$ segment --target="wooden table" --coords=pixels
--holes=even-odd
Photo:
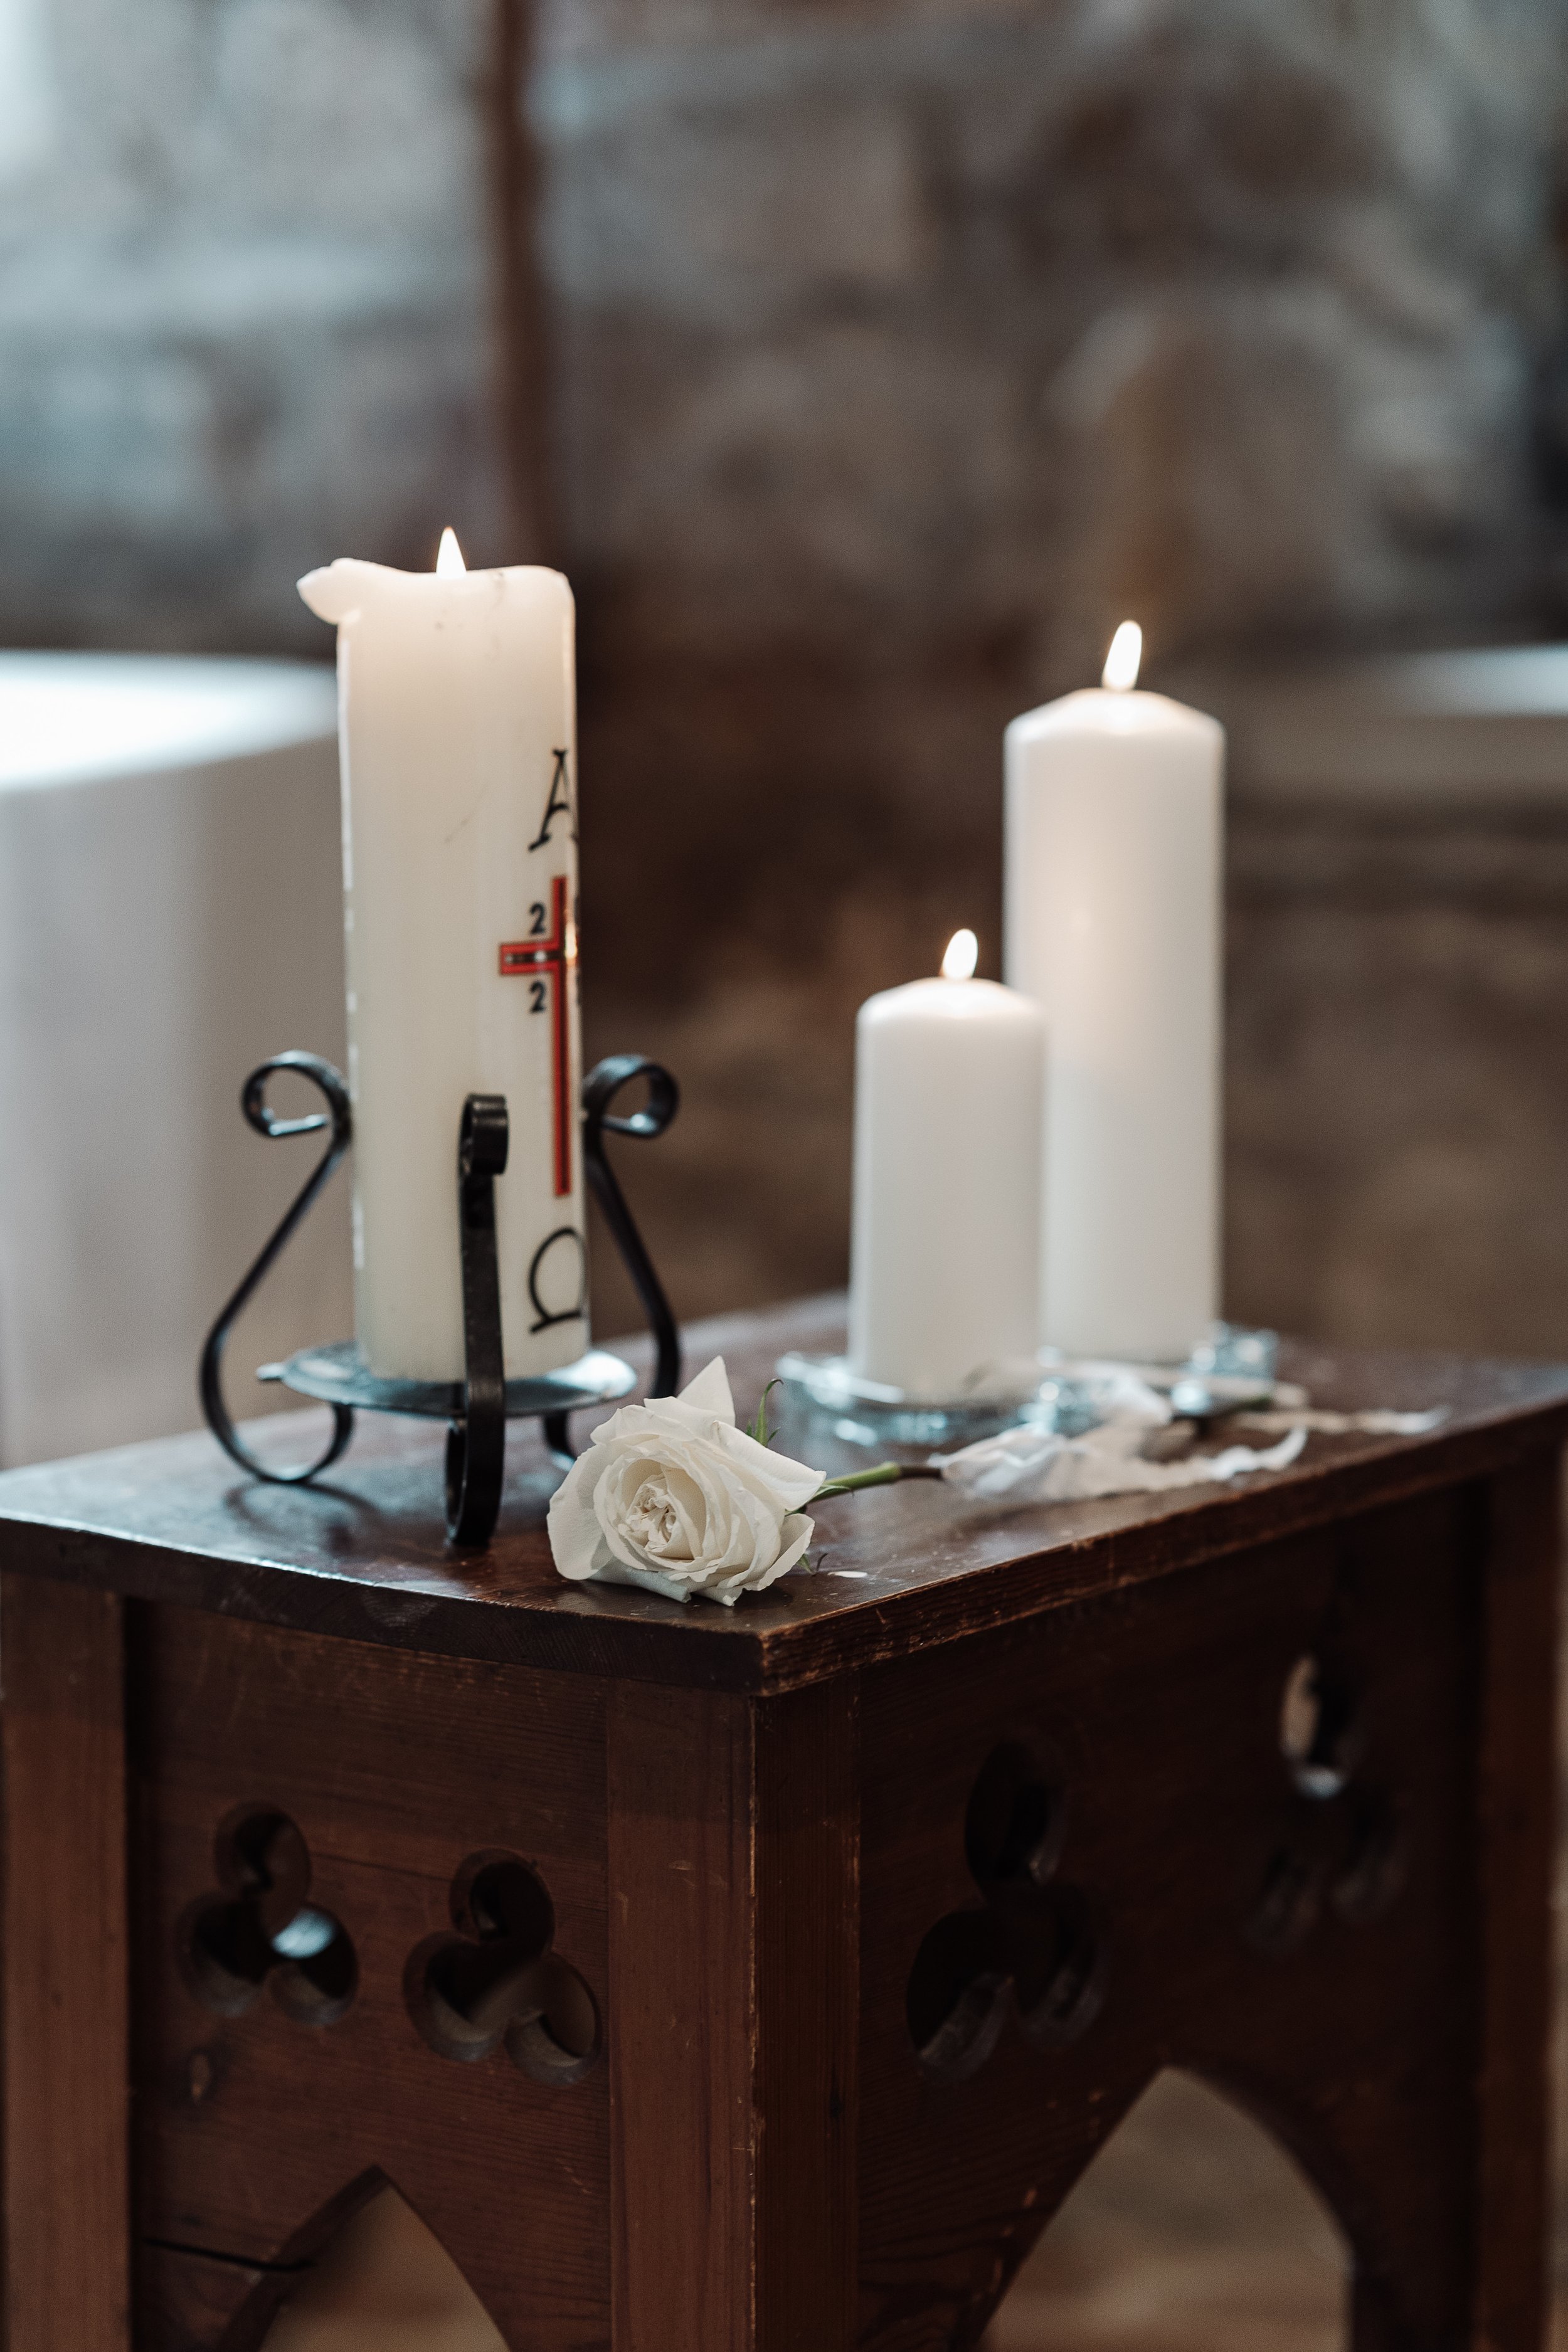
[[[883,1490],[820,1507],[821,1570],[730,1612],[558,1581],[542,1526],[551,1476],[521,1432],[500,1533],[488,1556],[455,1559],[442,1542],[438,1430],[372,1418],[321,1492],[251,1486],[200,1435],[0,1477],[4,1687],[4,2265],[7,2352],[244,2351],[345,2214],[390,2179],[451,2251],[515,2352],[921,2352],[973,2345],[1022,2256],[1098,2147],[1162,2066],[1205,2075],[1278,2132],[1335,2209],[1354,2249],[1357,2352],[1535,2348],[1542,2332],[1554,1584],[1568,1371],[1296,1351],[1288,1368],[1324,1402],[1453,1406],[1443,1428],[1422,1438],[1315,1438],[1295,1468],[1237,1486],[1015,1511],[972,1508],[940,1486]],[[832,1344],[833,1309],[821,1304],[689,1334],[690,1363],[722,1346],[746,1411],[782,1346]],[[784,1442],[827,1463],[846,1458],[828,1431],[792,1427]],[[294,1416],[264,1425],[280,1460],[305,1439]]]

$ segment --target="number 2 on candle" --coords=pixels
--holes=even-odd
[[[554,1192],[557,1197],[565,1197],[572,1190],[572,1135],[574,1124],[570,1101],[568,983],[576,961],[575,928],[568,914],[569,881],[563,875],[553,877],[552,887],[552,924],[547,933],[543,927],[544,906],[537,901],[530,906],[530,938],[521,941],[501,942],[498,952],[500,976],[526,976],[530,981],[530,1013],[543,1013],[549,1007],[553,982]]]

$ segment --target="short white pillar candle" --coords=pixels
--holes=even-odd
[[[1014,720],[1005,740],[1005,968],[1009,981],[1043,1007],[1048,1030],[1042,1270],[1044,1339],[1065,1352],[1179,1361],[1219,1310],[1223,730],[1215,720],[1160,695],[1135,690],[1141,641],[1135,625],[1124,625],[1113,645],[1102,689],[1076,692]]]
[[[941,1402],[959,1395],[969,1378],[991,1367],[1031,1358],[1037,1346],[1044,1024],[1037,1006],[1010,989],[973,977],[978,951],[973,932],[960,931],[947,950],[942,974],[873,996],[858,1017],[849,1366],[854,1373],[922,1401]]]

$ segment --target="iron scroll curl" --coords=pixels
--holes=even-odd
[[[447,1507],[448,1538],[460,1547],[483,1547],[494,1529],[503,1485],[505,1422],[515,1414],[539,1414],[549,1451],[563,1468],[575,1457],[567,1429],[570,1412],[623,1396],[636,1385],[631,1366],[599,1350],[563,1371],[510,1382],[505,1378],[493,1185],[507,1165],[509,1120],[505,1097],[474,1095],[465,1104],[457,1162],[465,1352],[465,1378],[454,1384],[378,1379],[369,1373],[349,1343],[305,1351],[261,1374],[330,1404],[334,1422],[330,1444],[315,1461],[292,1470],[272,1468],[246,1447],[228,1412],[222,1391],[222,1359],[232,1327],[347,1150],[353,1129],[347,1085],[330,1062],[293,1050],[269,1058],[247,1079],[240,1100],[248,1125],[269,1140],[331,1129],[326,1151],[210,1330],[201,1353],[198,1386],[207,1424],[231,1459],[259,1481],[287,1485],[307,1484],[340,1458],[353,1436],[356,1407],[447,1415]],[[679,1086],[663,1066],[638,1054],[601,1060],[583,1082],[582,1136],[585,1175],[643,1306],[656,1349],[651,1393],[669,1395],[679,1386],[681,1353],[676,1320],[605,1150],[607,1133],[650,1140],[663,1135],[679,1110]],[[267,1083],[277,1071],[308,1077],[326,1098],[326,1112],[282,1119],[267,1102]],[[637,1078],[648,1087],[645,1106],[623,1116],[611,1109],[622,1089]]]
[[[590,1191],[601,1211],[642,1305],[655,1345],[655,1364],[649,1394],[673,1396],[680,1385],[681,1354],[678,1326],[660,1281],[605,1149],[605,1132],[652,1141],[663,1135],[679,1110],[679,1088],[673,1076],[661,1065],[643,1055],[626,1054],[601,1058],[584,1081],[582,1132],[584,1171]],[[564,1412],[544,1416],[544,1442],[559,1466],[568,1466],[574,1457]],[[626,1115],[614,1115],[611,1106],[623,1088],[640,1077],[647,1084],[647,1098],[642,1108]]]
[[[352,1439],[355,1422],[353,1407],[333,1405],[333,1430],[326,1450],[310,1465],[286,1471],[264,1464],[247,1449],[235,1428],[222,1391],[222,1361],[230,1329],[343,1157],[352,1140],[353,1120],[348,1087],[341,1073],[322,1057],[294,1049],[268,1058],[247,1076],[241,1093],[241,1108],[250,1128],[268,1140],[331,1129],[326,1150],[238,1286],[221,1310],[206,1338],[199,1360],[198,1387],[203,1411],[212,1433],[232,1459],[254,1476],[277,1484],[306,1484],[341,1457]],[[310,1081],[326,1099],[327,1110],[291,1119],[279,1118],[267,1100],[268,1080],[277,1072],[294,1073]]]
[[[639,1054],[609,1056],[598,1062],[584,1081],[583,1133],[585,1171],[590,1186],[637,1289],[657,1349],[650,1395],[672,1396],[680,1386],[681,1357],[678,1327],[660,1282],[606,1155],[603,1139],[606,1132],[646,1140],[656,1140],[671,1126],[679,1108],[679,1090],[674,1076],[659,1064]],[[622,1088],[638,1077],[646,1081],[649,1091],[644,1108],[626,1116],[612,1116],[611,1104]]]

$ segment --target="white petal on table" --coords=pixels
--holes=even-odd
[[[1403,1412],[1383,1408],[1347,1412],[1309,1408],[1240,1413],[1235,1416],[1233,1425],[1265,1433],[1298,1429],[1311,1433],[1333,1434],[1359,1433],[1415,1435],[1426,1433],[1441,1425],[1449,1416],[1449,1408],[1444,1406],[1423,1412]]]
[[[1305,1446],[1307,1432],[1294,1428],[1273,1447],[1260,1450],[1240,1445],[1173,1463],[1144,1460],[1136,1449],[1148,1433],[1149,1423],[1131,1420],[1109,1423],[1077,1439],[1031,1428],[1012,1429],[950,1455],[931,1457],[946,1483],[976,1500],[1024,1502],[1081,1499],[1228,1481],[1252,1473],[1285,1469]]]

